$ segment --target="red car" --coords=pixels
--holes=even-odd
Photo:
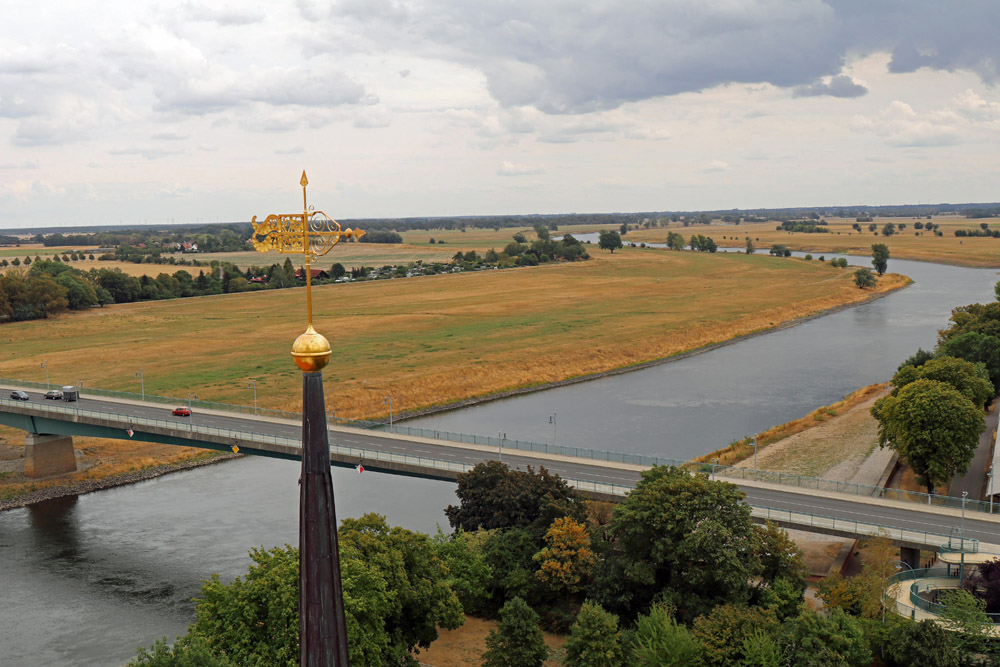
[[[191,416],[191,411],[188,407],[182,406],[175,408],[172,412],[172,414],[178,416]]]

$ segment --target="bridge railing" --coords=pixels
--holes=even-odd
[[[507,449],[643,466],[669,465],[709,473],[715,477],[736,480],[753,480],[807,489],[881,498],[959,509],[963,507],[969,512],[1000,513],[1000,503],[996,503],[826,479],[780,472],[691,461],[679,459],[636,454],[455,432],[440,429],[417,427],[396,423],[391,426],[380,422],[339,418],[332,414],[328,416],[330,423],[345,426],[496,448],[498,452]],[[302,420],[300,413],[199,400],[192,400],[190,405],[194,408],[296,421]],[[83,395],[151,402],[166,405],[187,405],[189,400],[145,394],[140,394],[87,387],[80,387]],[[0,384],[45,390],[61,386],[6,378],[0,378]]]
[[[848,533],[857,536],[885,537],[897,541],[924,545],[938,549],[947,546],[954,550],[954,541],[950,535],[936,533],[929,531],[915,531],[874,523],[751,505],[753,517],[790,524],[806,529],[810,528]],[[965,539],[966,554],[978,552],[979,544],[977,540]]]
[[[961,588],[961,584],[958,580],[960,571],[954,568],[950,571],[944,568],[905,569],[887,578],[887,582],[889,586],[910,581],[908,596],[911,607],[939,616],[943,615],[945,605],[939,602],[928,599],[928,594],[934,591],[949,591]],[[987,617],[994,623],[1000,623],[1000,613],[986,613]],[[897,600],[897,608],[906,608],[905,604]],[[908,613],[903,615],[913,615]]]

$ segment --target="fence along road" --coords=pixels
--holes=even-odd
[[[40,393],[30,392],[30,401],[15,401],[0,397],[0,422],[32,432],[128,439],[125,431],[132,427],[135,439],[228,450],[234,443],[244,453],[295,459],[300,451],[301,424],[295,421],[196,409],[192,417],[176,417],[161,405],[129,400],[110,400],[86,396],[77,403],[45,402]],[[511,467],[523,469],[542,465],[595,497],[617,500],[635,484],[646,465],[508,449],[434,439],[430,429],[421,429],[425,437],[334,426],[331,430],[331,463],[348,467],[363,463],[367,469],[447,480],[482,461],[500,458]],[[885,531],[899,545],[933,549],[942,546],[962,523],[961,510],[879,498],[751,480],[729,480],[743,490],[758,519],[768,518],[785,526],[837,535],[861,537]],[[1000,552],[1000,517],[970,513],[964,521],[966,542],[983,542],[982,551]]]

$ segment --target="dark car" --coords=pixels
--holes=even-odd
[[[59,400],[63,399],[63,392],[59,390],[48,390],[44,395],[45,399]]]
[[[188,407],[182,406],[175,408],[172,412],[172,414],[178,416],[191,416],[191,411]]]
[[[20,390],[15,390],[10,392],[10,398],[14,400],[28,400],[30,399],[29,395],[25,392]]]

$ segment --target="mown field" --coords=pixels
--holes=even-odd
[[[1000,228],[1000,221],[993,219],[969,219],[962,217],[935,216],[930,222],[940,225],[941,237],[922,231],[917,237],[914,222],[929,222],[924,218],[877,218],[873,220],[880,231],[887,222],[907,224],[904,230],[888,237],[868,231],[869,222],[861,223],[862,233],[852,229],[855,219],[827,218],[829,233],[796,233],[776,230],[777,222],[732,224],[718,223],[686,227],[674,222],[667,228],[660,227],[630,231],[622,240],[629,242],[649,242],[664,243],[668,231],[675,231],[689,238],[693,233],[711,236],[721,247],[742,247],[749,235],[758,247],[769,247],[774,244],[783,244],[794,250],[820,254],[832,252],[871,255],[871,244],[884,243],[890,248],[891,257],[938,262],[977,267],[1000,267],[1000,239],[975,237],[960,238],[954,235],[955,229],[979,229],[982,222],[988,223],[991,230]]]
[[[853,286],[852,273],[814,261],[631,248],[612,255],[594,248],[592,261],[527,268],[324,286],[315,289],[316,327],[332,341],[335,355],[325,373],[328,407],[344,417],[375,417],[385,415],[384,397],[391,392],[397,412],[600,372],[656,359],[759,330],[871,296]],[[138,391],[137,370],[143,368],[147,393],[185,397],[191,390],[201,399],[250,404],[249,379],[256,379],[260,405],[298,410],[300,379],[289,353],[292,341],[304,328],[305,290],[295,289],[121,305],[0,327],[0,376],[42,380],[41,361],[47,361],[53,382]],[[880,281],[879,291],[904,285],[905,277],[888,275]]]

